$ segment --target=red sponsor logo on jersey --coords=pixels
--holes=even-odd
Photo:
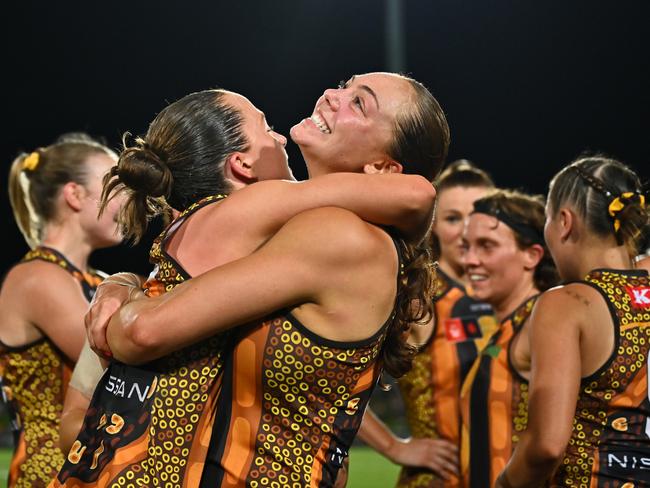
[[[445,332],[447,340],[451,342],[459,342],[467,340],[467,335],[462,322],[461,318],[449,318],[444,321]]]
[[[637,308],[650,308],[650,287],[646,286],[639,286],[637,287],[627,287],[626,290],[631,300],[632,305]]]

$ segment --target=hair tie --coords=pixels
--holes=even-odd
[[[23,160],[21,170],[34,171],[38,165],[40,160],[40,156],[38,152],[35,151],[30,154]]]
[[[625,192],[611,200],[608,206],[608,212],[610,216],[614,221],[614,227],[615,233],[618,233],[621,224],[618,215],[628,204],[633,204],[638,202],[641,208],[645,209],[645,196],[638,191],[633,192]]]

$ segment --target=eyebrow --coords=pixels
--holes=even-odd
[[[359,85],[358,88],[365,91],[374,98],[378,111],[380,109],[378,98],[376,94],[369,86],[365,85]],[[356,75],[353,75],[348,82],[350,84],[354,82]]]

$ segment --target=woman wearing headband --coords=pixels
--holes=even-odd
[[[607,486],[628,488],[646,486],[650,483],[650,405],[648,397],[648,363],[650,352],[650,283],[647,270],[634,269],[633,259],[638,249],[638,239],[650,220],[638,176],[619,161],[601,156],[580,158],[562,170],[551,181],[546,212],[545,238],[565,284],[549,291],[540,298],[533,314],[530,342],[532,363],[528,428],[497,484],[502,487],[524,487],[545,485],[582,487]]]
[[[483,349],[467,377],[461,393],[461,407],[463,419],[463,429],[461,447],[461,471],[464,487],[490,487],[509,458],[513,448],[526,425],[528,364],[525,359],[528,354],[528,319],[532,308],[540,292],[556,283],[556,273],[543,241],[544,207],[542,199],[513,191],[497,190],[493,193],[476,201],[465,232],[466,251],[465,267],[475,297],[492,305],[500,326]]]
[[[83,318],[95,289],[104,276],[89,266],[89,257],[94,250],[115,245],[122,240],[116,224],[119,199],[112,203],[101,219],[97,218],[102,178],[116,162],[116,156],[111,150],[82,134],[64,136],[56,143],[19,156],[13,162],[9,177],[9,196],[17,224],[31,249],[21,261],[7,272],[0,293],[0,373],[4,386],[4,394],[11,399],[14,427],[18,428],[16,448],[9,475],[9,486],[45,487],[63,464],[64,456],[59,447],[59,429],[64,399],[73,364],[77,361],[85,339]]]

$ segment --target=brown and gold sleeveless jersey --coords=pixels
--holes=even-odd
[[[222,355],[229,337],[227,332],[137,368],[113,361],[96,388],[80,433],[71,450],[63,467],[51,486],[82,487],[98,486],[125,487],[137,486],[194,487],[199,483],[211,433],[215,404],[221,385]],[[150,254],[155,269],[145,287],[146,293],[153,296],[170,290],[191,277],[165,250],[165,244],[187,217],[204,206],[221,200],[224,196],[213,196],[192,205],[164,230],[153,244]]]
[[[497,476],[505,467],[521,435],[527,425],[528,401],[528,382],[518,374],[512,365],[510,357],[510,346],[530,315],[538,295],[527,300],[502,322],[500,328],[492,337],[477,359],[463,386],[461,396],[461,406],[463,429],[461,444],[461,470],[464,486],[475,488],[493,486]]]
[[[583,281],[600,292],[608,304],[614,325],[615,347],[610,359],[594,374],[582,380],[573,426],[573,430],[564,459],[553,478],[553,486],[570,486],[584,488],[597,488],[614,487],[629,488],[650,486],[650,406],[648,384],[648,362],[650,358],[650,282],[646,270],[593,270]]]
[[[481,339],[493,333],[497,327],[492,308],[489,304],[479,302],[471,297],[463,286],[438,269],[434,297],[435,324],[430,338],[414,358],[412,370],[397,381],[405,404],[406,414],[411,435],[418,438],[446,439],[460,448],[460,388],[467,374],[478,355]],[[453,476],[445,481],[428,470],[420,468],[403,468],[397,486],[401,488],[452,487],[460,486],[460,478]]]
[[[281,312],[260,323],[253,324],[238,331],[233,351],[226,360],[222,390],[218,404],[210,450],[200,487],[206,488],[245,487],[297,488],[333,486],[361,422],[363,414],[381,373],[380,354],[386,334],[395,314],[369,339],[357,342],[338,342],[325,339],[312,332],[289,312]]]
[[[46,487],[63,463],[65,457],[59,448],[59,425],[65,396],[73,365],[46,336],[34,342],[20,346],[10,346],[0,342],[5,351],[0,356],[0,377],[3,388],[3,397],[7,402],[15,435],[15,451],[10,466],[8,483],[10,487]],[[21,263],[37,260],[50,262],[68,271],[80,284],[85,297],[90,301],[98,284],[103,280],[103,274],[95,271],[83,273],[56,250],[45,247],[38,247],[26,254]]]

